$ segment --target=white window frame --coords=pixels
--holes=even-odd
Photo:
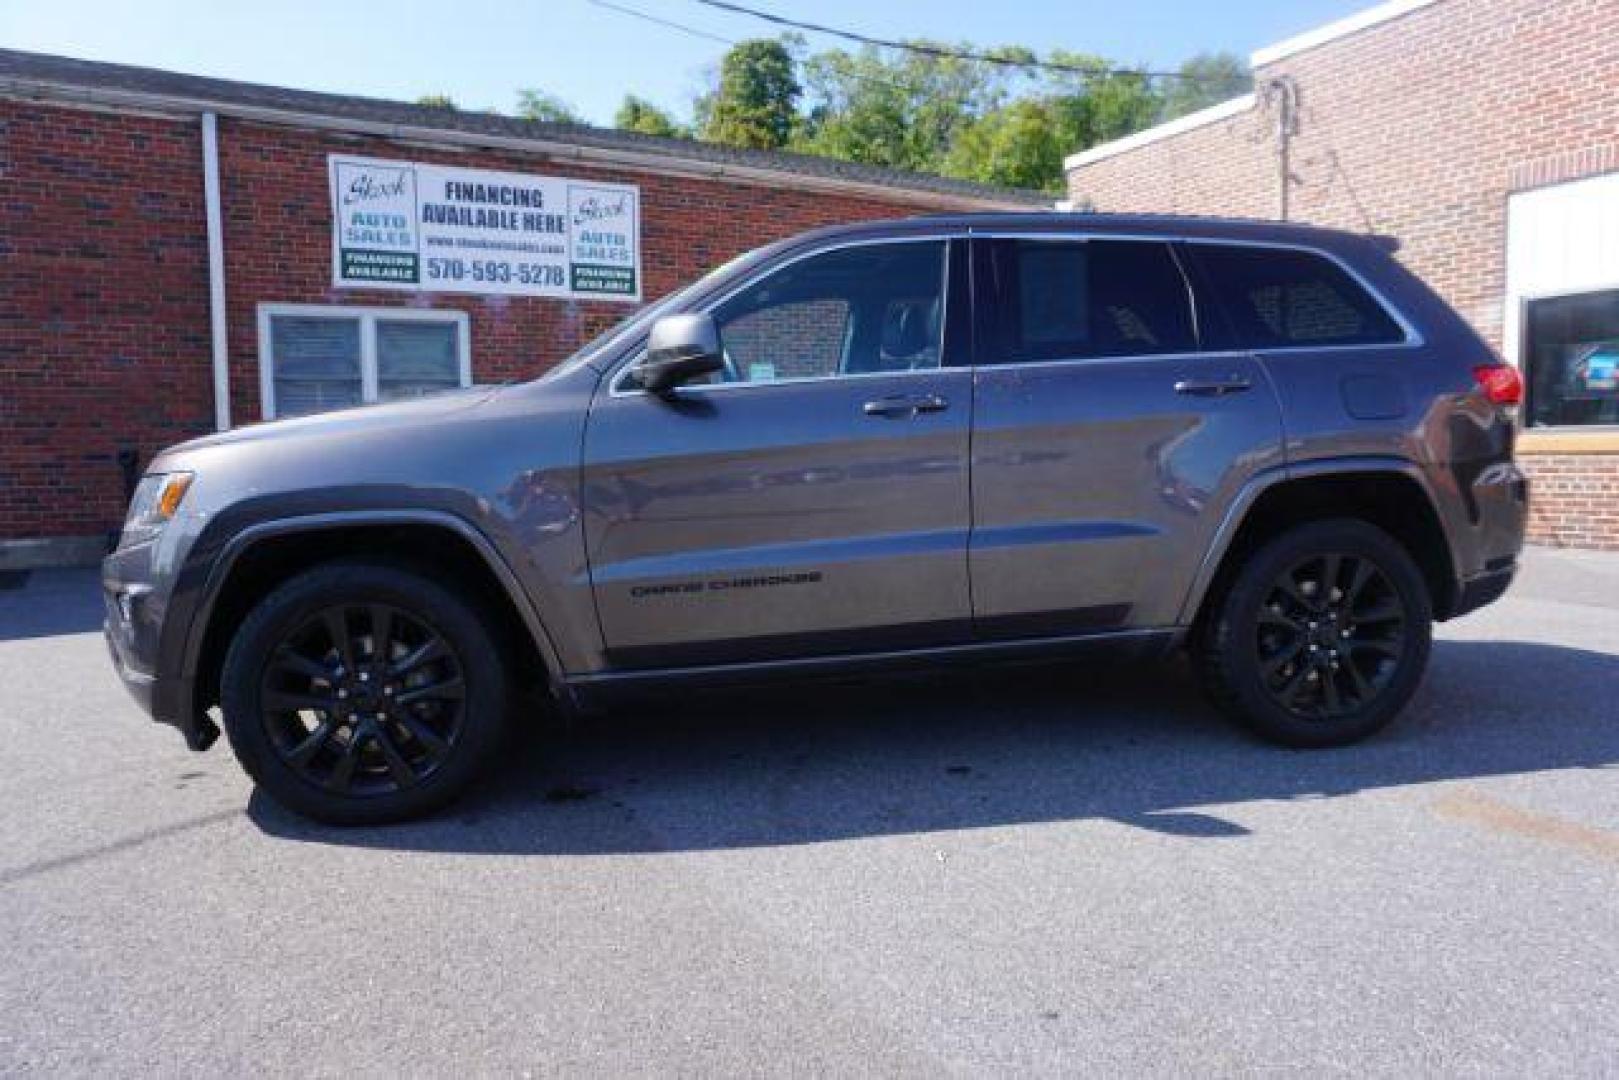
[[[264,420],[276,420],[274,373],[271,322],[275,316],[321,317],[335,319],[355,319],[359,321],[361,404],[375,404],[378,400],[379,382],[377,362],[377,321],[415,321],[456,325],[459,367],[459,386],[471,386],[470,318],[466,312],[457,310],[288,303],[260,303],[257,310],[260,393]]]

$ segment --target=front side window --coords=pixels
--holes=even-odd
[[[1345,271],[1329,259],[1312,252],[1289,249],[1197,243],[1185,248],[1203,269],[1203,275],[1227,317],[1238,348],[1252,349],[1400,344],[1406,336],[1384,307]]]
[[[929,369],[940,367],[947,248],[945,240],[861,245],[810,256],[767,275],[713,309],[726,364],[717,381],[756,382]]]
[[[1570,426],[1619,425],[1619,289],[1528,302],[1524,354],[1528,388],[1526,420],[1529,426]]]
[[[1187,285],[1167,244],[1150,241],[1030,239],[991,241],[984,266],[989,282],[983,362],[998,363],[1183,353],[1196,349],[1195,327]]]
[[[266,419],[293,417],[368,403],[418,397],[470,384],[467,317],[461,312],[402,313],[385,309],[328,308],[308,305],[263,305],[260,310],[261,389]]]

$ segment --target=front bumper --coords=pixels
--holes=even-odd
[[[195,711],[192,679],[166,673],[159,661],[158,643],[162,627],[162,606],[156,593],[143,582],[129,580],[130,552],[111,555],[103,565],[103,596],[106,612],[102,629],[116,674],[137,704],[156,721],[179,729],[191,749],[206,750],[220,734],[215,724],[205,715]]]

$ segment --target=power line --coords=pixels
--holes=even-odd
[[[610,10],[696,37],[726,45],[737,45],[736,40],[702,30],[645,12],[605,0],[586,0],[592,5]]]
[[[1175,78],[1193,81],[1224,81],[1227,77],[1150,70],[1071,64],[1039,59],[1023,60],[1003,55],[969,50],[959,50],[923,43],[879,38],[857,32],[789,18],[724,0],[693,0],[698,3],[721,10],[751,17],[789,28],[836,37],[861,44],[915,53],[941,59],[957,59],[1024,69],[1040,69],[1092,77],[1129,76],[1145,78]]]
[[[608,0],[585,0],[589,4],[616,12],[689,35],[727,45],[735,45],[739,43],[737,39],[729,38]],[[909,93],[918,93],[922,88],[916,84],[853,71],[842,71],[841,75],[855,80],[883,86]]]

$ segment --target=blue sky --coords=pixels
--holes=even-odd
[[[259,0],[0,0],[0,46],[296,87],[409,100],[427,93],[449,93],[461,106],[511,109],[519,87],[536,87],[560,95],[596,122],[608,122],[625,92],[634,92],[683,114],[725,47],[577,0]],[[866,0],[750,0],[753,6],[884,37],[916,36],[1085,51],[1127,62],[1171,66],[1199,51],[1227,49],[1241,54],[1356,11],[1371,0]],[[769,25],[706,8],[690,0],[613,0],[727,39],[773,34]],[[812,49],[837,44],[828,38],[810,37]]]

